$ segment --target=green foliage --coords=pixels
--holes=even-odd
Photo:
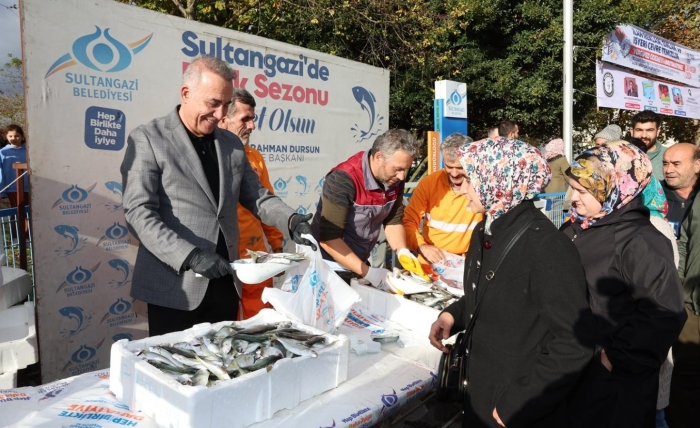
[[[515,119],[521,124],[521,135],[534,145],[562,135],[563,39],[563,0],[271,0],[262,2],[257,0],[224,1],[212,0],[121,0],[143,7],[277,40],[385,68],[391,71],[390,125],[412,130],[420,136],[433,127],[432,106],[435,80],[447,79],[468,82],[470,134],[477,139],[485,136],[487,128],[504,119]],[[625,126],[631,112],[595,108],[595,61],[599,54],[604,35],[620,23],[630,23],[653,31],[658,28],[661,35],[691,46],[698,43],[698,1],[678,2],[674,0],[589,0],[574,2],[574,42],[576,46],[574,70],[575,103],[574,108],[574,125],[578,145],[584,145],[593,133],[613,120]],[[697,127],[691,120],[669,117],[666,133],[682,139],[691,138]]]
[[[25,113],[24,100],[22,92],[22,60],[8,53],[9,60],[4,66],[0,67],[0,81],[1,79],[6,90],[0,90],[0,126],[4,126],[10,124],[16,124],[25,127]]]

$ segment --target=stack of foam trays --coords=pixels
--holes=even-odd
[[[27,302],[27,297],[31,292],[31,279],[25,270],[2,266],[2,272],[0,290],[0,390],[15,388],[17,384],[17,371],[37,362],[38,358],[38,351],[35,320],[35,308],[33,302]],[[18,304],[24,301],[24,304]]]

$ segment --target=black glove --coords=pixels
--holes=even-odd
[[[209,279],[219,278],[228,274],[233,274],[234,270],[230,263],[218,254],[196,249],[189,262],[189,266],[191,270]]]
[[[312,242],[307,239],[301,237],[302,234],[307,234],[312,235],[312,229],[308,221],[312,219],[313,215],[309,214],[302,215],[295,213],[289,218],[289,226],[290,234],[295,243],[302,245],[309,246],[315,251],[317,251],[317,246]]]

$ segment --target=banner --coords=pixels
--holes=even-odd
[[[694,87],[700,87],[700,52],[691,49],[658,36],[632,25],[620,25],[605,37],[602,53],[603,61],[626,67],[685,84]]]
[[[440,143],[440,136],[438,132],[433,131],[429,131],[427,134],[427,144],[428,149],[427,151],[428,157],[427,174],[430,174],[440,169],[441,162]]]
[[[27,114],[34,249],[41,370],[44,382],[108,367],[111,343],[122,338],[138,339],[147,335],[146,305],[128,297],[138,241],[127,230],[121,203],[122,186],[120,168],[128,135],[136,127],[171,112],[180,101],[181,75],[188,64],[201,54],[214,55],[228,62],[236,71],[235,86],[246,88],[257,100],[257,114],[250,142],[263,153],[276,194],[299,213],[314,212],[326,172],[356,152],[369,149],[376,136],[388,129],[389,71],[294,46],[107,0],[26,0],[20,1]]]
[[[630,110],[650,110],[662,114],[696,119],[700,119],[700,89],[653,79],[632,73],[609,64],[598,61],[596,66],[597,82],[597,105],[601,107],[616,108]]]

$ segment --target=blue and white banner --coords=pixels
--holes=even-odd
[[[694,87],[700,87],[700,52],[694,50],[661,37],[632,25],[619,25],[605,37],[602,52],[602,60],[611,63],[647,73]]]
[[[354,153],[370,148],[375,137],[388,129],[389,71],[294,46],[106,0],[24,0],[21,4],[31,192],[38,321],[43,382],[108,367],[110,344],[122,338],[143,338],[147,330],[145,305],[128,297],[138,241],[128,232],[122,211],[120,167],[128,133],[136,127],[169,113],[178,104],[182,73],[191,60],[205,53],[226,60],[236,71],[235,86],[249,90],[257,100],[256,130],[251,137],[251,144],[263,153],[276,193],[299,213],[314,212],[324,177],[331,168]]]
[[[695,88],[680,84],[651,78],[635,74],[610,64],[599,61],[596,66],[597,96],[597,106],[630,110],[650,110],[661,114],[696,119],[700,119],[700,88]]]

